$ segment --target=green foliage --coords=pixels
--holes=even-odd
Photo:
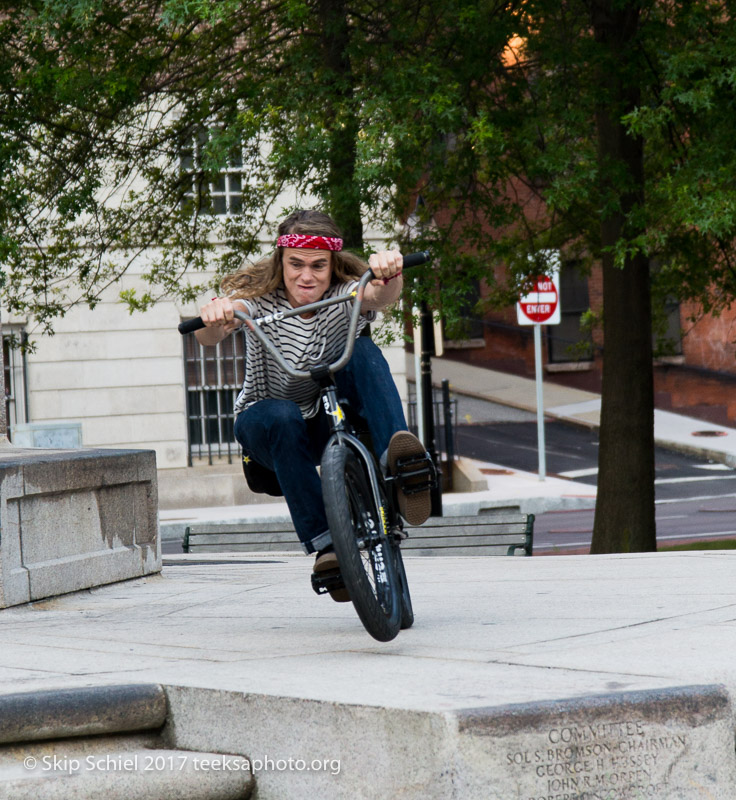
[[[616,162],[599,164],[595,116],[610,102],[610,88],[595,81],[600,52],[591,34],[588,4],[580,0],[391,0],[378,6],[359,0],[292,0],[255,4],[224,0],[165,0],[164,4],[121,0],[35,0],[21,5],[4,3],[0,22],[0,255],[7,278],[2,297],[6,309],[38,318],[46,328],[74,302],[92,303],[147,253],[143,277],[151,289],[122,296],[132,309],[146,307],[163,293],[191,297],[194,272],[212,263],[222,273],[238,268],[271,235],[264,222],[282,213],[276,201],[284,187],[295,192],[297,204],[319,204],[336,215],[353,247],[363,247],[363,221],[390,234],[403,249],[432,248],[433,271],[423,270],[410,302],[426,299],[452,322],[463,316],[470,281],[483,280],[488,288],[485,306],[508,304],[531,274],[535,255],[551,248],[588,263],[601,258],[600,222],[615,215],[636,182]],[[701,0],[686,3],[641,1],[641,23],[635,58],[620,67],[637,83],[641,101],[623,120],[645,146],[644,198],[626,208],[624,225],[611,253],[619,266],[639,252],[661,264],[651,280],[658,297],[700,298],[706,310],[719,310],[736,296],[733,238],[736,229],[735,150],[732,141],[736,78],[736,33],[726,3]],[[241,146],[243,188],[242,209],[223,218],[211,214],[209,185]],[[182,145],[214,126],[193,172],[179,162]],[[413,226],[396,231],[413,209]]]

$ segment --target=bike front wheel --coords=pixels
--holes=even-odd
[[[413,608],[406,573],[400,548],[397,542],[393,550],[395,558],[400,587],[401,599],[401,629],[407,629],[413,625],[414,619]]]
[[[379,641],[390,641],[399,633],[402,621],[402,607],[401,588],[395,553],[387,534],[385,522],[385,509],[377,508],[364,463],[348,447],[337,445],[326,448],[321,467],[323,494],[328,522],[342,577],[357,613],[368,633]]]

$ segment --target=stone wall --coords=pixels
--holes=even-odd
[[[148,451],[81,450],[64,451],[14,448],[7,446],[0,450],[0,608],[161,571],[161,558],[157,519],[157,488],[155,453]]]

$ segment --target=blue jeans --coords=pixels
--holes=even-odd
[[[240,412],[235,422],[235,435],[246,456],[275,472],[281,486],[299,538],[306,552],[311,553],[331,543],[322,496],[321,483],[317,468],[330,433],[328,418],[322,409],[315,417],[305,421],[297,404],[291,401],[278,399],[264,399]],[[396,431],[407,429],[401,402],[388,365],[379,348],[367,337],[360,337],[356,340],[354,353],[348,365],[335,376],[339,397],[347,399],[353,409],[365,419],[368,425],[376,452],[379,457],[387,448],[391,437]]]

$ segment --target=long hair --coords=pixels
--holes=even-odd
[[[274,290],[283,283],[283,248],[277,247],[271,255],[245,267],[222,279],[221,291],[233,299],[247,299],[260,296]],[[293,233],[342,238],[342,234],[335,222],[327,214],[314,210],[301,210],[293,213],[278,226],[278,236]],[[347,251],[330,251],[332,262],[332,283],[344,283],[359,279],[369,266],[357,256]]]

